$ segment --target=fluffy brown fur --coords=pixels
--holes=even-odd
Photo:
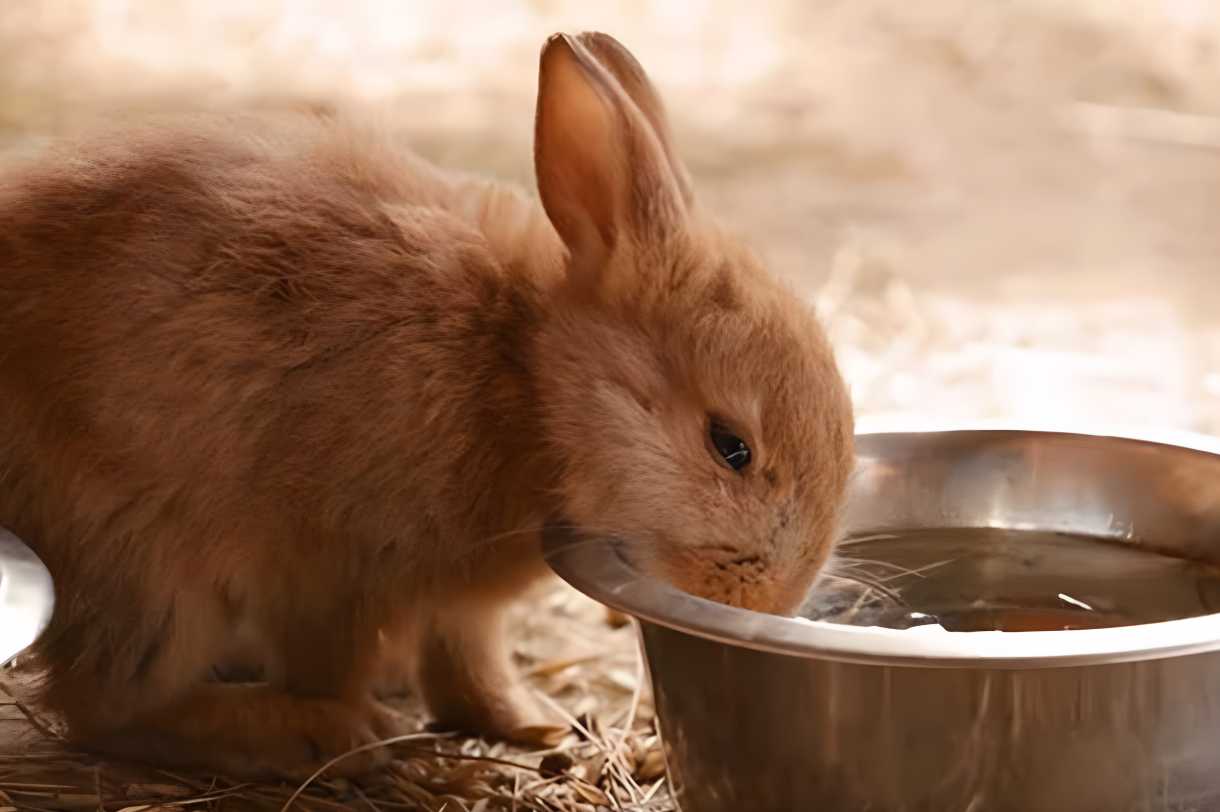
[[[630,539],[640,561],[694,594],[769,612],[796,606],[828,552],[851,458],[851,407],[814,315],[696,210],[685,172],[675,160],[661,104],[639,65],[612,38],[590,34],[552,38],[542,53],[535,160],[543,207],[503,185],[445,174],[358,127],[323,118],[198,119],[105,135],[65,146],[0,182],[0,521],[30,541],[55,575],[59,604],[35,652],[47,671],[44,698],[85,744],[150,759],[252,773],[297,773],[326,756],[393,731],[395,721],[371,696],[386,656],[406,650],[415,684],[440,722],[507,737],[534,738],[546,720],[514,677],[501,619],[503,606],[544,572],[536,532],[549,516]],[[712,416],[734,429],[753,447],[754,463],[740,474],[721,464],[706,438]],[[210,681],[210,668],[254,653],[268,680],[261,688]]]

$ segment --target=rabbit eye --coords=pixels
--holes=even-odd
[[[709,428],[709,438],[712,446],[725,465],[736,471],[740,472],[750,464],[752,455],[749,447],[744,440],[734,434],[728,428],[713,419]]]

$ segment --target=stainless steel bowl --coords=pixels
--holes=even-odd
[[[0,527],[0,665],[7,663],[37,639],[49,621],[53,607],[52,581],[47,569],[34,553],[13,534]]]
[[[685,812],[864,812],[1154,812],[1220,809],[1220,614],[1115,628],[1005,634],[913,634],[901,631],[805,622],[735,609],[691,596],[633,569],[611,539],[576,539],[556,527],[546,534],[549,561],[562,578],[595,599],[638,618],[673,788]],[[1182,556],[1220,562],[1220,455],[1195,448],[1078,434],[1006,431],[862,434],[857,441],[859,463],[844,523],[848,533],[978,527],[1062,531],[1150,545]]]

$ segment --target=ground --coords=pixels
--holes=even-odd
[[[864,421],[937,422],[1004,420],[1015,424],[1220,433],[1219,229],[1211,222],[1220,200],[1220,10],[1205,0],[926,2],[755,0],[746,16],[729,0],[589,4],[560,0],[505,5],[492,16],[475,0],[410,5],[357,0],[252,6],[232,0],[138,4],[115,0],[31,0],[0,5],[0,142],[17,152],[102,115],[185,108],[352,103],[373,108],[434,160],[528,183],[534,70],[541,40],[554,29],[601,28],[634,49],[667,97],[702,203],[742,233],[783,277],[822,308]],[[658,787],[655,742],[630,628],[611,630],[595,609],[557,586],[551,603],[522,617],[521,655],[537,686],[594,729],[571,737],[580,757],[557,778],[539,774],[540,755],[490,749],[478,742],[414,742],[401,768],[374,786],[321,781],[306,793],[313,808],[464,808],[513,809],[565,809],[588,808],[608,792],[622,806]],[[251,787],[45,756],[46,738],[13,739],[31,725],[19,706],[11,705],[8,755],[0,755],[0,786],[19,808],[117,809],[147,801],[217,797],[216,808],[280,807],[293,788]],[[421,745],[461,752],[448,762],[419,756]],[[486,758],[521,759],[529,768],[519,771]]]

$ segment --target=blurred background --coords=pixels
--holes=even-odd
[[[367,105],[443,164],[487,171],[530,184],[530,142],[538,49],[551,31],[596,28],[614,34],[636,53],[670,103],[678,139],[704,201],[824,311],[864,418],[1122,426],[1220,433],[1220,232],[1214,221],[1220,199],[1220,4],[1207,0],[1012,0],[1008,2],[864,0],[628,0],[595,4],[565,0],[510,3],[241,0],[13,0],[0,4],[0,150],[35,150],[46,137],[85,126],[94,118],[200,108]]]

